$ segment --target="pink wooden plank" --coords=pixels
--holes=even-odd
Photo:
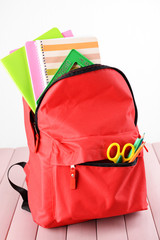
[[[5,239],[6,236],[11,223],[12,219],[19,196],[19,194],[14,190],[13,190],[8,181],[7,177],[6,173],[0,185],[0,233],[0,238],[1,240]],[[10,162],[9,166],[17,162],[23,161],[27,161],[28,159],[28,148],[25,147],[16,149],[14,153]],[[13,182],[14,182],[20,186],[22,186],[23,183],[25,178],[25,175],[23,171],[20,167],[17,166],[11,170],[10,178],[11,178]]]
[[[127,240],[127,235],[125,225],[124,217],[122,216],[116,216],[118,217],[113,217],[102,219],[97,220],[97,239],[100,240],[107,240],[105,239],[114,240]]]
[[[159,161],[160,164],[160,143],[159,142],[157,143],[153,143],[152,146]]]
[[[36,234],[37,230],[37,224],[33,222],[32,216],[31,213],[28,212],[21,209],[22,202],[22,198],[20,197],[16,208],[8,234],[6,239],[9,240],[14,240],[12,239],[19,240],[26,240],[35,239]],[[24,184],[25,189],[26,188],[26,184]]]
[[[50,229],[43,228],[39,226],[37,234],[37,236],[36,240],[55,240],[53,239],[58,240],[65,240],[66,238],[66,228],[65,226],[63,227],[54,228]]]
[[[148,210],[137,212],[130,214],[125,215],[126,225],[128,236],[129,240],[135,240],[139,239],[144,240],[157,240],[159,239],[158,236],[155,225],[154,226],[154,221],[151,214],[150,207]]]
[[[96,240],[96,220],[92,220],[90,221],[89,221],[81,223],[76,224],[68,225],[67,236],[67,240]]]
[[[13,154],[14,153],[14,149],[8,148],[3,148],[5,149],[0,149],[0,184],[1,182],[3,177],[10,161]]]
[[[145,164],[146,170],[147,188],[148,194],[148,198],[150,205],[151,211],[154,219],[155,225],[159,236],[160,238],[160,165],[156,155],[153,148],[151,144],[147,144],[147,149],[148,147],[149,152],[144,151]]]

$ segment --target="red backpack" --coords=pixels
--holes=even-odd
[[[99,64],[96,64],[86,67],[74,70],[64,75],[58,79],[49,87],[45,91],[42,96],[34,114],[24,100],[24,116],[27,139],[30,153],[28,162],[16,163],[24,168],[28,190],[19,187],[9,180],[13,188],[20,192],[23,199],[23,203],[22,208],[31,212],[34,221],[41,226],[48,228],[71,224],[89,220],[125,214],[141,210],[147,209],[146,192],[146,182],[143,155],[143,151],[132,163],[116,163],[107,160],[106,151],[108,147],[111,143],[116,142],[120,144],[121,148],[127,143],[134,143],[136,139],[140,136],[137,125],[137,110],[131,87],[126,77],[120,70]]]

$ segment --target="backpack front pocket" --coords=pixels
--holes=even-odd
[[[119,167],[114,164],[114,166],[92,166],[90,162],[89,165],[81,164],[75,166],[76,174],[76,188],[71,190],[70,185],[71,173],[69,166],[56,166],[56,175],[54,171],[53,177],[54,187],[57,189],[53,192],[56,192],[55,226],[59,226],[59,216],[61,216],[61,222],[70,224],[87,220],[125,214],[137,211],[147,209],[146,194],[146,183],[144,167],[143,157],[138,157],[134,163],[131,163],[127,166]]]

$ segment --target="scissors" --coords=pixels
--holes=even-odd
[[[119,144],[115,142],[115,143],[110,144],[107,150],[107,158],[115,163],[125,162],[130,160],[133,156],[135,152],[135,148],[133,144],[129,143],[125,144],[123,147],[122,151],[120,153],[120,146]],[[117,149],[116,155],[113,157],[110,156],[110,152],[113,147],[116,147]],[[129,154],[126,158],[125,155],[126,149],[128,148],[129,146],[131,149]]]

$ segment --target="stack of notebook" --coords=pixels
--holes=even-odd
[[[97,38],[93,37],[73,37],[71,30],[61,33],[57,28],[53,28],[33,41],[26,42],[24,47],[16,50],[12,50],[8,56],[4,57],[1,61],[20,91],[22,95],[34,113],[38,102],[38,100],[45,89],[56,77],[63,73],[62,67],[66,58],[71,51],[73,49],[77,50],[79,54],[81,54],[87,59],[92,63],[100,63],[100,57]],[[75,50],[70,56],[76,53]],[[76,69],[78,66],[73,65]]]

